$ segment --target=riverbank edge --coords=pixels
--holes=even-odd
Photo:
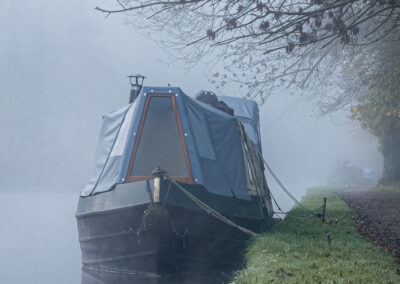
[[[319,209],[323,202],[323,198],[327,196],[326,221],[323,225],[320,218],[314,217],[306,219],[300,219],[309,214],[296,205],[288,214],[297,218],[287,217],[270,232],[255,238],[250,242],[246,255],[246,264],[245,268],[237,272],[232,283],[238,284],[247,283],[377,283],[400,283],[400,277],[397,273],[398,265],[394,256],[381,247],[375,246],[366,238],[359,233],[355,225],[352,213],[333,188],[326,187],[310,188],[302,199],[302,203],[307,207],[314,210]]]

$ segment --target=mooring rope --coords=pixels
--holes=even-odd
[[[274,202],[276,206],[279,211],[279,212],[274,211],[273,213],[276,214],[281,214],[289,217],[295,219],[299,220],[303,220],[308,219],[314,216],[315,216],[315,214],[311,214],[307,216],[294,216],[288,213],[289,212],[284,212],[279,205],[271,191],[270,193],[271,197]]]
[[[260,235],[256,233],[235,223],[218,212],[200,200],[195,196],[188,191],[174,180],[169,177],[166,174],[165,179],[169,181],[182,191],[186,196],[194,202],[202,209],[208,213],[206,214],[208,214],[225,223],[240,230],[241,231],[253,237]]]
[[[306,211],[314,215],[316,215],[318,214],[310,210],[306,207],[292,195],[282,183],[276,175],[272,170],[264,158],[262,158],[266,167],[273,177],[277,183],[285,192],[295,203]]]
[[[244,129],[244,127],[239,120],[238,124],[242,141],[246,146],[249,142],[254,147],[249,148],[249,144],[246,148],[246,154],[248,151],[252,152],[251,148],[258,157],[256,160],[261,160],[277,183],[283,190],[298,206],[302,208],[311,214],[308,216],[300,216],[302,217],[291,216],[288,212],[284,212],[278,204],[270,189],[269,193],[277,208],[281,212],[272,212],[278,214],[283,214],[290,217],[297,219],[307,219],[313,216],[323,217],[321,213],[311,211],[307,208],[291,194],[287,188],[286,188],[273,171],[262,155],[260,147],[254,146],[247,134]],[[261,191],[257,190],[258,195],[259,195],[261,199]]]
[[[307,219],[312,217],[313,216],[321,217],[322,215],[323,214],[313,211],[312,211],[306,207],[292,195],[289,191],[278,178],[264,158],[259,149],[257,149],[258,152],[264,164],[270,173],[271,175],[277,183],[282,189],[298,206],[302,208],[306,211],[310,213],[310,215],[309,216],[305,216],[299,217],[291,216],[286,212],[283,211],[278,204],[270,191],[270,194],[274,201],[277,207],[281,212],[275,212],[273,213],[283,214],[296,219]]]

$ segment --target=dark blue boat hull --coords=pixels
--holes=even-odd
[[[151,190],[146,182],[141,182],[124,185],[109,192],[88,197],[80,198],[77,215],[79,236],[82,253],[82,284],[119,283],[221,283],[233,271],[241,268],[245,249],[249,236],[235,228],[216,219],[201,209],[176,188],[163,183],[161,193],[161,202],[157,206],[151,203]],[[244,201],[228,197],[214,196],[200,186],[192,185],[186,188],[213,208],[240,225],[257,232],[269,227],[270,218],[266,217],[256,201]],[[206,282],[203,277],[209,278]]]

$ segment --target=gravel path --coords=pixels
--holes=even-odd
[[[349,208],[353,211],[356,224],[360,232],[370,238],[373,243],[384,247],[395,254],[400,262],[400,194],[389,192],[383,192],[361,189],[346,189],[339,192],[343,200],[348,204]]]

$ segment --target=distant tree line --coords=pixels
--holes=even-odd
[[[380,183],[387,185],[400,183],[400,50],[399,45],[400,41],[388,38],[380,42],[374,49],[359,55],[357,59],[346,70],[350,76],[356,77],[352,80],[357,80],[360,87],[356,97],[356,101],[351,108],[352,117],[359,120],[362,126],[367,129],[379,138],[380,146],[380,150],[384,158],[384,169]]]

